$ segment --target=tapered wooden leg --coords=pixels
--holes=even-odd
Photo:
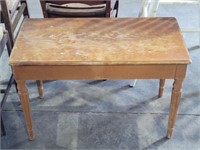
[[[170,138],[171,138],[173,132],[173,128],[175,123],[176,117],[177,112],[180,100],[181,94],[182,85],[183,79],[175,79],[172,90],[171,102],[170,107],[169,118],[168,122],[168,126],[167,137]]]
[[[159,90],[158,97],[162,97],[163,95],[164,88],[165,80],[166,79],[160,79],[159,86]]]
[[[41,98],[43,98],[44,94],[43,89],[43,85],[42,80],[37,80],[36,82],[37,84],[39,96]]]
[[[26,126],[29,139],[32,140],[34,139],[34,133],[32,129],[32,120],[30,107],[29,98],[28,91],[25,84],[25,81],[21,80],[17,80],[18,94],[19,94],[22,107],[23,112],[25,117]]]

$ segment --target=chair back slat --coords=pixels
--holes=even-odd
[[[111,17],[111,13],[112,15],[114,11],[115,12],[114,17],[117,17],[118,11],[118,0],[73,0],[75,1],[69,0],[40,0],[41,5],[43,14],[45,18],[49,18],[54,17],[52,18],[59,17]],[[103,9],[101,8],[104,4],[104,8]]]

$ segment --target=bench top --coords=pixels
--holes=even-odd
[[[175,18],[48,18],[44,19],[25,19],[13,49],[9,62],[12,65],[112,65],[143,64],[186,64],[190,63],[190,58],[177,22]]]

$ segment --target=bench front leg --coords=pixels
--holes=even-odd
[[[26,127],[29,139],[32,140],[34,139],[34,133],[32,127],[32,123],[31,110],[29,101],[29,97],[28,92],[25,81],[23,80],[16,80],[18,89],[18,93],[20,98],[21,103],[23,112],[24,114],[26,125]]]

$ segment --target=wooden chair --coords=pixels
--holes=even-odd
[[[156,17],[158,10],[160,4],[178,4],[178,3],[187,5],[188,4],[196,4],[198,6],[199,10],[198,9],[199,16],[200,18],[200,1],[198,0],[142,0],[142,3],[138,17]],[[200,26],[198,27],[196,28],[181,28],[181,31],[184,32],[189,32],[193,33],[195,32],[199,33],[199,45],[200,43]],[[200,46],[196,46],[193,48],[197,48]],[[199,19],[198,21],[200,21]],[[200,25],[200,22],[199,24]]]
[[[117,17],[118,14],[119,0],[106,0],[108,1],[102,0],[84,0],[86,1],[76,0],[40,0],[41,5],[44,17],[46,18],[59,17]]]
[[[6,46],[7,46],[8,55],[10,55],[11,51],[11,44],[9,38],[8,32],[7,31],[3,31],[3,29],[4,28],[0,27],[0,58],[2,55],[3,51]],[[13,75],[11,75],[7,85],[5,89],[0,89],[0,93],[3,94],[3,97],[1,101],[1,114],[2,114],[3,106],[4,108],[5,102],[6,100],[12,84],[14,82],[14,78]],[[1,135],[5,135],[6,133],[3,122],[2,116],[1,117]]]
[[[3,22],[5,25],[5,27],[8,32],[10,39],[11,47],[13,47],[15,42],[15,40],[17,36],[21,26],[21,24],[24,18],[29,16],[26,0],[1,0],[0,2],[2,10],[2,16]],[[37,83],[39,95],[41,97],[43,97],[43,90],[42,81],[39,81],[38,79]],[[22,21],[21,20],[22,18]]]

